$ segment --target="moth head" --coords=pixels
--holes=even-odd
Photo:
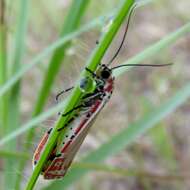
[[[111,77],[112,73],[111,69],[110,69],[104,64],[100,65],[100,66],[97,71],[96,74],[97,76],[104,80],[107,80]]]

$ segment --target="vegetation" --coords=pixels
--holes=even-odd
[[[189,170],[188,161],[189,152],[188,147],[189,100],[190,95],[189,70],[187,65],[189,48],[187,40],[190,30],[186,15],[188,2],[184,1],[180,2],[182,11],[171,2],[157,1],[138,1],[138,6],[131,21],[125,44],[114,64],[128,63],[133,64],[147,62],[152,64],[174,62],[173,67],[163,68],[150,68],[146,69],[122,68],[114,72],[116,79],[116,85],[114,95],[102,113],[98,118],[86,140],[83,144],[70,170],[63,180],[53,181],[49,183],[38,177],[43,165],[57,138],[58,134],[55,129],[64,124],[68,118],[58,117],[56,112],[69,110],[79,101],[82,94],[77,85],[81,77],[88,75],[83,69],[86,64],[91,70],[95,71],[100,61],[106,63],[119,46],[123,35],[122,24],[125,28],[125,18],[134,1],[130,0],[114,1],[100,1],[102,2],[84,0],[62,1],[39,1],[17,0],[13,2],[8,0],[1,0],[0,7],[0,119],[0,153],[1,159],[0,163],[2,169],[0,177],[3,189],[8,190],[32,189],[38,179],[35,189],[41,189],[45,190],[67,188],[74,186],[78,189],[108,189],[113,185],[115,190],[119,185],[124,189],[188,189]],[[31,161],[34,150],[45,131],[54,125],[54,130],[43,154],[36,168],[33,172]],[[53,101],[57,92],[72,85],[76,84],[74,90],[57,105]],[[99,45],[95,44],[98,39]]]

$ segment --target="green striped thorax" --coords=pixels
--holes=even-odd
[[[94,91],[96,87],[96,81],[91,76],[87,76],[85,77],[80,80],[79,87],[82,92],[86,93],[90,93]]]

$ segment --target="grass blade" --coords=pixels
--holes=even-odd
[[[4,157],[13,159],[17,158],[15,159],[22,159],[23,157],[27,159],[31,158],[30,157],[28,154],[20,152],[16,152],[10,151],[12,152],[5,150],[0,150],[0,157]]]
[[[155,125],[166,117],[173,112],[180,106],[187,101],[190,96],[190,83],[188,83],[188,84],[176,92],[176,94],[167,101],[157,108],[153,110],[148,114],[146,115],[141,119],[133,124],[125,127],[127,128],[123,130],[116,135],[111,138],[108,142],[100,146],[99,148],[88,155],[83,159],[82,158],[82,162],[86,163],[98,163],[103,161],[107,158],[118,153],[128,145],[134,142],[138,137],[142,135],[149,129],[155,126]],[[64,178],[64,180],[60,181],[56,181],[51,184],[47,187],[42,189],[45,190],[49,190],[53,188],[55,190],[62,189],[60,188],[65,188],[72,184],[76,181],[80,179],[80,177],[87,173],[90,169],[86,169],[72,168]]]
[[[134,176],[138,177],[149,178],[152,180],[158,181],[163,180],[163,181],[174,180],[172,181],[179,180],[183,180],[187,179],[187,181],[190,177],[189,173],[168,173],[152,172],[140,169],[127,169],[122,168],[114,167],[110,165],[92,163],[88,163],[78,162],[77,163],[73,163],[73,168],[86,169],[87,169],[90,171],[97,171],[106,172],[119,175],[126,177]]]
[[[29,130],[34,127],[36,127],[36,125],[47,119],[47,118],[60,111],[65,106],[65,102],[63,102],[58,105],[57,105],[52,108],[51,108],[47,111],[37,116],[31,120],[27,123],[10,133],[0,140],[0,146],[2,146],[6,144],[19,136],[23,134]]]
[[[27,30],[28,17],[29,7],[29,0],[20,0],[19,4],[20,8],[18,18],[18,23],[16,33],[14,58],[12,68],[12,75],[18,71],[20,69],[23,56],[24,56],[25,44],[25,38]],[[9,107],[8,122],[6,132],[10,132],[15,129],[18,128],[19,124],[20,114],[20,81],[18,81],[12,88],[8,97],[9,99]],[[15,162],[14,158],[7,158],[5,162],[5,168],[6,168],[4,173],[5,179],[5,185],[6,183],[5,189],[13,189],[15,184],[15,176],[14,172],[9,171],[13,171],[17,164],[17,162]],[[16,141],[11,141],[6,148],[10,151],[15,151],[16,149]]]
[[[177,166],[177,159],[176,161],[175,156],[174,145],[172,144],[171,137],[168,132],[165,126],[161,122],[160,125],[155,126],[152,130],[150,130],[149,136],[151,137],[152,141],[156,148],[155,148],[159,155],[163,155],[162,156],[164,163],[166,163],[168,168],[175,170]]]

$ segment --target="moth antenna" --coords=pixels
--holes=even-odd
[[[123,38],[120,45],[115,54],[111,59],[107,65],[108,66],[112,63],[119,53],[124,43],[128,30],[131,18],[132,14],[134,10],[137,6],[137,4],[135,4],[131,9],[129,13],[129,14],[128,18],[127,23],[123,37]]]
[[[116,66],[110,69],[112,70],[122,67],[136,66],[143,66],[156,67],[161,67],[173,65],[173,63],[170,63],[166,64],[125,64]]]
[[[71,87],[58,93],[55,98],[56,102],[58,102],[59,97],[66,92],[67,92],[73,89],[75,87]]]

